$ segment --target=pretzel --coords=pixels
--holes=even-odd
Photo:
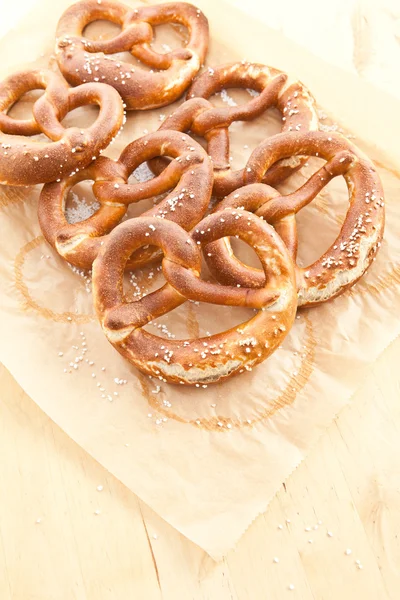
[[[196,226],[190,236],[175,223],[148,217],[142,217],[124,222],[113,229],[93,264],[93,283],[94,305],[103,330],[111,344],[126,358],[143,372],[168,382],[199,386],[217,382],[247,370],[264,360],[280,345],[294,321],[297,303],[293,264],[283,242],[270,226],[250,213],[244,211],[226,210],[223,218],[217,213],[209,215]],[[221,333],[198,339],[166,341],[142,329],[147,323],[184,303],[188,299],[225,305],[248,306],[258,309],[257,314],[243,324]],[[252,289],[224,286],[199,279],[201,263],[200,247],[225,235],[236,235],[253,246],[261,261],[267,280],[262,288]],[[131,254],[148,243],[160,247],[164,254],[162,266],[167,283],[160,289],[132,302],[126,302],[123,293],[123,275],[126,263]]]
[[[382,185],[372,162],[354,145],[339,134],[316,132],[279,134],[267,140],[254,150],[247,164],[245,181],[248,185],[231,194],[216,207],[217,214],[231,211],[233,207],[241,207],[256,214],[274,226],[284,240],[294,261],[297,255],[297,244],[296,213],[313,200],[316,196],[332,178],[341,175],[345,178],[350,196],[350,205],[338,237],[328,250],[313,264],[305,268],[296,267],[299,306],[309,306],[323,302],[338,295],[357,281],[369,267],[380,245],[384,227],[384,206]],[[229,240],[225,238],[208,245],[205,249],[205,255],[209,268],[216,279],[225,285],[237,284],[248,287],[262,287],[266,278],[262,271],[245,265],[234,256]],[[269,186],[255,182],[262,182],[265,172],[279,160],[299,155],[320,156],[327,161],[302,187],[285,197]]]
[[[39,222],[46,240],[69,262],[81,268],[89,269],[109,233],[125,215],[129,204],[153,197],[168,191],[172,190],[162,201],[144,213],[144,215],[175,221],[185,229],[190,230],[204,215],[209,203],[212,187],[212,165],[204,149],[187,135],[175,132],[163,131],[149,134],[129,144],[123,151],[117,161],[104,157],[100,157],[84,170],[58,182],[49,183],[43,187],[39,200],[38,209]],[[77,183],[84,180],[93,180],[93,193],[100,206],[99,210],[86,220],[72,224],[67,222],[64,211],[67,196],[70,189]],[[140,164],[158,154],[164,154],[174,159],[162,174],[146,182],[128,183],[128,177]],[[147,246],[128,261],[129,268],[141,266],[161,256],[157,249]]]
[[[235,121],[250,121],[261,115],[270,107],[276,107],[282,115],[282,131],[302,130],[318,130],[318,120],[315,108],[315,101],[305,86],[298,81],[290,81],[285,73],[264,65],[244,62],[211,68],[196,78],[187,94],[187,100],[163,122],[160,129],[175,129],[186,132],[190,130],[195,134],[204,138],[207,143],[208,152],[214,164],[214,185],[213,194],[221,198],[244,184],[244,169],[233,171],[230,166],[229,126]],[[225,88],[239,88],[257,90],[261,94],[243,105],[216,108],[208,99]],[[273,165],[265,175],[263,181],[272,185],[278,184],[303,165],[306,158],[297,157],[283,160]],[[149,165],[154,173],[159,174],[166,164],[166,159],[153,159]]]
[[[118,91],[126,104],[127,109],[142,110],[164,106],[173,102],[183,94],[205,59],[208,45],[208,21],[201,11],[190,4],[181,2],[141,7],[133,9],[121,3],[108,0],[84,0],[74,4],[66,10],[60,19],[57,28],[56,55],[59,66],[66,79],[74,86],[87,81],[102,81],[111,85]],[[150,46],[154,36],[152,27],[165,23],[179,23],[189,29],[190,39],[186,46],[163,54],[156,53]],[[110,40],[92,41],[83,36],[83,30],[90,23],[101,18],[119,24],[122,29],[121,33]],[[152,70],[148,71],[109,55],[128,51]]]
[[[124,115],[122,101],[115,90],[101,83],[84,84],[74,89],[70,88],[61,76],[46,69],[20,72],[9,77],[0,84],[0,183],[11,185],[30,185],[57,180],[88,165],[112,140],[122,126]],[[98,104],[100,109],[97,119],[90,127],[83,129],[75,127],[66,128],[60,123],[68,112],[80,106],[90,104]],[[33,104],[33,118],[25,120],[14,119],[7,115],[8,110],[20,99],[23,94],[34,89],[45,89],[44,94]],[[31,136],[43,133],[51,140],[47,141],[31,141],[19,136]]]

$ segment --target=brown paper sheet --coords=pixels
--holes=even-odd
[[[265,510],[271,498],[356,390],[369,366],[400,332],[399,312],[400,304],[400,209],[397,205],[400,176],[394,169],[399,162],[397,100],[323,62],[225,4],[203,0],[197,3],[210,19],[212,40],[207,65],[247,58],[280,67],[303,80],[330,114],[336,114],[346,132],[351,130],[356,142],[378,163],[386,195],[387,225],[383,247],[369,273],[353,288],[335,300],[313,309],[300,311],[294,326],[281,348],[269,360],[251,372],[214,387],[189,390],[163,384],[161,388],[127,364],[107,342],[92,312],[89,274],[76,273],[46,245],[38,225],[36,211],[39,188],[0,187],[0,210],[1,360],[36,403],[79,444],[172,525],[218,560],[233,546],[255,517]],[[32,16],[0,43],[1,55],[9,57],[6,74],[23,65],[47,65],[51,54],[56,20],[69,1],[56,2],[43,1]],[[337,232],[347,201],[344,183],[339,178],[329,184],[314,203],[299,214],[300,258],[305,264],[327,248]],[[222,329],[247,317],[248,311],[188,303],[158,321],[169,332],[178,336],[196,336]],[[277,131],[276,117],[269,115],[254,124],[235,124],[232,128],[232,157],[240,165],[265,133]],[[172,106],[151,113],[130,114],[124,132],[105,154],[115,158],[129,141],[160,126],[160,115],[170,113]],[[127,281],[127,293],[159,286],[162,278],[158,270],[148,267]],[[72,214],[94,200],[83,183],[71,204]],[[304,171],[281,189],[285,192],[304,181]],[[74,118],[84,124],[88,115],[84,108],[77,110]],[[321,111],[322,127],[336,128]],[[314,171],[316,162],[310,161],[305,173]],[[174,35],[166,29],[164,40]],[[233,91],[228,97],[240,99]],[[240,93],[242,102],[248,92]],[[78,358],[78,368],[71,367]]]

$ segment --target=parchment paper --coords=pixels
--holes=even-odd
[[[207,0],[198,3],[210,20],[212,41],[207,65],[247,58],[282,68],[306,82],[325,110],[320,111],[322,129],[341,129],[335,121],[378,163],[386,195],[387,223],[384,244],[371,270],[356,286],[337,299],[314,309],[302,310],[281,349],[257,369],[218,386],[189,390],[161,384],[138,373],[109,345],[93,315],[89,274],[72,269],[47,246],[39,229],[36,210],[40,186],[32,188],[0,187],[0,283],[2,292],[0,312],[0,358],[30,396],[70,436],[172,525],[218,560],[234,545],[253,519],[265,509],[276,491],[355,392],[371,363],[400,332],[399,312],[400,304],[400,209],[397,204],[400,175],[395,169],[399,159],[397,101],[347,74],[328,66],[301,49],[225,5]],[[42,2],[35,13],[0,43],[0,53],[10,61],[2,76],[21,66],[54,65],[51,55],[56,21],[69,1]],[[300,259],[306,265],[328,247],[338,231],[347,201],[343,180],[336,179],[299,215]],[[249,311],[188,303],[156,322],[161,335],[196,336],[222,329],[248,317]],[[278,130],[277,118],[272,114],[252,124],[232,126],[232,163],[240,165],[263,136]],[[148,113],[130,114],[122,135],[104,154],[115,158],[129,141],[158,127],[162,118],[173,106]],[[153,266],[127,277],[126,290],[128,295],[153,289],[163,283],[161,273]],[[89,186],[82,184],[70,202],[70,217],[93,204]],[[295,189],[316,167],[316,161],[309,161],[309,166],[280,189]],[[89,110],[79,109],[64,122],[86,124]],[[177,34],[165,28],[157,43],[172,43]],[[245,101],[247,92],[228,92],[228,101]],[[23,104],[13,110],[16,117],[26,108]],[[138,215],[139,206],[129,212]],[[326,111],[337,116],[333,121]]]

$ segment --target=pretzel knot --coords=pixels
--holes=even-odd
[[[187,94],[187,100],[163,122],[160,129],[174,129],[186,132],[190,131],[206,140],[209,154],[212,159],[214,167],[214,184],[213,195],[220,197],[225,196],[245,183],[244,170],[230,170],[230,158],[229,126],[236,121],[251,121],[263,114],[268,108],[275,107],[280,111],[282,118],[282,131],[300,130],[305,131],[318,129],[318,119],[315,108],[315,101],[305,86],[299,81],[289,81],[287,74],[276,69],[259,64],[241,62],[209,69],[195,79]],[[212,95],[230,88],[240,88],[257,91],[259,95],[243,105],[216,108],[209,100]],[[304,164],[306,158],[297,157],[289,160],[284,159],[273,165],[263,177],[263,182],[273,185],[282,181]],[[160,173],[167,163],[164,159],[155,159],[149,164],[154,173]]]
[[[163,200],[142,214],[175,222],[188,231],[204,216],[210,200],[212,187],[212,165],[204,149],[187,135],[176,132],[163,131],[153,133],[134,141],[125,148],[117,161],[101,156],[87,168],[68,178],[44,186],[39,199],[38,212],[39,222],[43,233],[48,242],[69,262],[81,268],[89,269],[109,233],[125,215],[129,205],[165,193],[170,192]],[[93,193],[100,205],[99,210],[86,220],[72,224],[67,222],[64,210],[69,190],[77,183],[84,180],[93,180]],[[170,156],[173,160],[162,174],[146,182],[129,183],[128,179],[131,173],[144,162],[159,154]],[[148,244],[129,259],[127,267],[131,268],[143,265],[161,256],[157,249]]]
[[[330,180],[339,175],[344,176],[350,195],[350,205],[340,231],[334,243],[317,261],[305,268],[296,267],[299,306],[312,305],[323,302],[338,295],[358,280],[369,267],[380,245],[384,227],[384,204],[382,184],[372,162],[352,144],[341,135],[319,132],[302,133],[287,133],[275,136],[262,143],[252,154],[247,164],[245,181],[249,184],[228,196],[216,208],[216,213],[221,215],[235,207],[241,207],[256,214],[274,226],[285,242],[294,261],[297,255],[297,240],[296,213],[312,201]],[[229,238],[210,243],[205,249],[205,255],[209,268],[217,280],[228,285],[237,284],[251,288],[264,286],[265,276],[262,271],[245,265],[234,256]],[[273,188],[256,182],[262,181],[265,172],[281,158],[295,157],[300,154],[318,156],[326,160],[326,164],[310,177],[302,187],[287,196],[282,196]]]
[[[121,223],[109,236],[93,265],[93,284],[94,304],[102,327],[108,339],[116,349],[139,369],[164,381],[192,385],[213,383],[247,370],[264,360],[280,345],[293,323],[297,305],[295,278],[292,261],[284,244],[272,227],[250,213],[232,209],[224,211],[224,218],[218,213],[209,215],[199,223],[189,236],[183,229],[173,222],[143,217]],[[163,340],[142,329],[146,324],[184,303],[186,299],[232,306],[247,306],[258,309],[257,314],[243,324],[221,333],[198,339],[180,340]],[[237,235],[255,249],[263,266],[266,282],[258,289],[244,289],[236,286],[223,286],[200,279],[201,261],[200,248],[226,235]],[[123,275],[126,263],[132,253],[147,243],[160,247],[164,254],[162,269],[167,282],[162,288],[136,301],[126,302],[123,293]]]
[[[55,180],[88,165],[99,152],[109,144],[122,126],[124,115],[122,102],[117,92],[108,86],[98,83],[85,84],[73,89],[69,87],[62,77],[48,70],[43,69],[18,73],[7,78],[0,85],[0,183],[14,185],[31,185]],[[100,108],[97,120],[89,127],[83,130],[76,127],[65,128],[60,122],[68,112],[80,106],[96,103]],[[33,104],[33,118],[25,120],[14,119],[7,115],[8,110],[27,92],[36,89],[45,89],[44,94]],[[44,133],[51,141],[34,141],[24,140],[21,136],[31,136]]]
[[[168,105],[181,96],[199,69],[205,58],[208,45],[208,21],[201,11],[188,3],[170,3],[133,9],[118,2],[107,0],[84,0],[69,7],[60,18],[56,34],[56,54],[59,66],[64,76],[73,86],[88,81],[102,81],[114,87],[124,100],[128,109],[142,110]],[[182,25],[189,30],[190,37],[186,47],[159,54],[150,47],[154,36],[152,26],[173,22]],[[84,28],[90,23],[99,19],[111,21],[120,25],[122,29],[121,33],[112,39],[101,41],[91,41],[83,36]],[[151,72],[109,55],[127,51],[153,70]]]

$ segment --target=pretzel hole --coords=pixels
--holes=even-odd
[[[87,219],[97,212],[101,205],[94,198],[92,190],[93,181],[89,180],[85,180],[76,184],[70,189],[66,198],[65,206],[64,210],[66,219],[70,224],[78,223]]]
[[[123,286],[123,290],[125,301],[129,302],[133,302],[150,293],[162,287],[165,283],[165,279],[162,273],[161,264],[160,263],[147,266],[131,271],[126,271],[124,275]]]
[[[140,182],[144,183],[149,180],[154,178],[154,175],[148,166],[147,162],[145,161],[138,166],[128,178],[128,183],[133,184]]]
[[[156,52],[160,54],[165,54],[179,48],[185,47],[189,40],[189,33],[187,28],[177,23],[170,23],[166,24],[161,24],[153,27],[154,36],[150,47]]]
[[[98,117],[100,108],[97,104],[88,104],[76,108],[67,113],[67,114],[61,122],[64,127],[67,128],[74,127],[82,129],[86,129],[93,125]]]
[[[128,51],[119,52],[112,55],[117,61],[124,62],[132,65],[132,67],[137,67],[144,71],[148,71],[152,70],[152,67],[147,65],[139,60]]]
[[[242,240],[234,237],[230,237],[230,242],[234,253],[237,258],[242,262],[248,266],[255,268],[262,269],[262,265],[260,260],[254,249],[248,244]]]
[[[265,139],[281,132],[281,118],[278,110],[271,108],[262,115],[252,121],[237,121],[232,124],[229,129],[230,143],[231,168],[236,169],[243,168],[255,148]]]
[[[260,93],[254,90],[249,90],[238,87],[227,87],[219,91],[215,92],[209,99],[216,107],[234,107],[244,105],[251,101],[254,96],[258,96]]]
[[[45,93],[45,89],[39,89],[30,90],[21,95],[7,111],[7,115],[11,118],[17,120],[24,120],[25,121],[33,119],[33,106],[38,99]],[[50,140],[43,132],[35,135],[29,136],[30,141],[47,142]]]
[[[135,202],[130,204],[123,220],[140,216],[146,211],[151,209],[165,198],[171,190],[169,190],[162,194]],[[150,170],[146,162],[144,162],[138,166],[128,179],[129,184],[145,183],[147,181],[154,178],[154,174]]]
[[[159,54],[166,54],[179,48],[185,47],[187,45],[188,37],[188,32],[186,28],[178,24],[160,24],[162,25],[153,26],[154,37],[150,44],[150,48],[155,52]],[[142,62],[128,51],[116,53],[112,56],[117,60],[128,63],[145,71],[158,70],[143,62]]]
[[[120,34],[122,29],[120,24],[116,23],[105,19],[103,20],[99,20],[93,21],[86,26],[83,31],[83,37],[93,41],[101,40],[101,41],[113,39],[115,37]]]
[[[349,196],[347,187],[344,177],[338,176],[330,181],[312,201],[298,212],[296,217],[299,241],[297,262],[299,266],[306,267],[319,259],[336,240],[343,224],[349,204]],[[294,174],[285,182],[277,186],[281,193],[287,194],[296,190],[308,180],[310,176],[323,166],[326,161],[315,157],[311,157],[301,171]]]
[[[45,93],[45,89],[33,89],[35,90],[30,90],[21,95],[9,109],[7,113],[9,117],[18,120],[24,120],[31,119],[33,116],[32,108],[36,101]]]
[[[123,219],[124,220],[141,216],[147,211],[151,209],[162,201],[168,194],[168,191],[166,193],[136,202],[130,204],[126,213]]]
[[[165,315],[152,321],[143,328],[150,333],[160,336],[160,345],[163,339],[183,339],[203,337],[214,334],[239,325],[253,317],[257,311],[249,308],[214,305],[202,302],[188,302],[176,308]],[[126,301],[134,301],[162,287],[165,282],[160,264],[155,264],[130,272],[125,273],[123,285],[123,290]],[[205,262],[203,260],[201,274],[202,279],[206,281],[213,281]]]
[[[250,121],[234,121],[229,127],[230,151],[230,167],[235,170],[243,168],[255,147],[256,147],[266,138],[281,132],[282,128],[281,113],[276,109],[271,107],[261,115]],[[247,104],[252,98],[253,90],[250,91],[239,88],[226,88],[210,97],[210,101],[218,108],[228,108]]]
[[[247,308],[216,305],[202,302],[196,303],[188,300],[186,303],[176,308],[172,311],[146,325],[144,329],[150,333],[160,336],[160,345],[163,340],[174,339],[180,340],[193,338],[195,339],[222,332],[231,328],[236,327],[247,321],[255,315],[257,311]]]

